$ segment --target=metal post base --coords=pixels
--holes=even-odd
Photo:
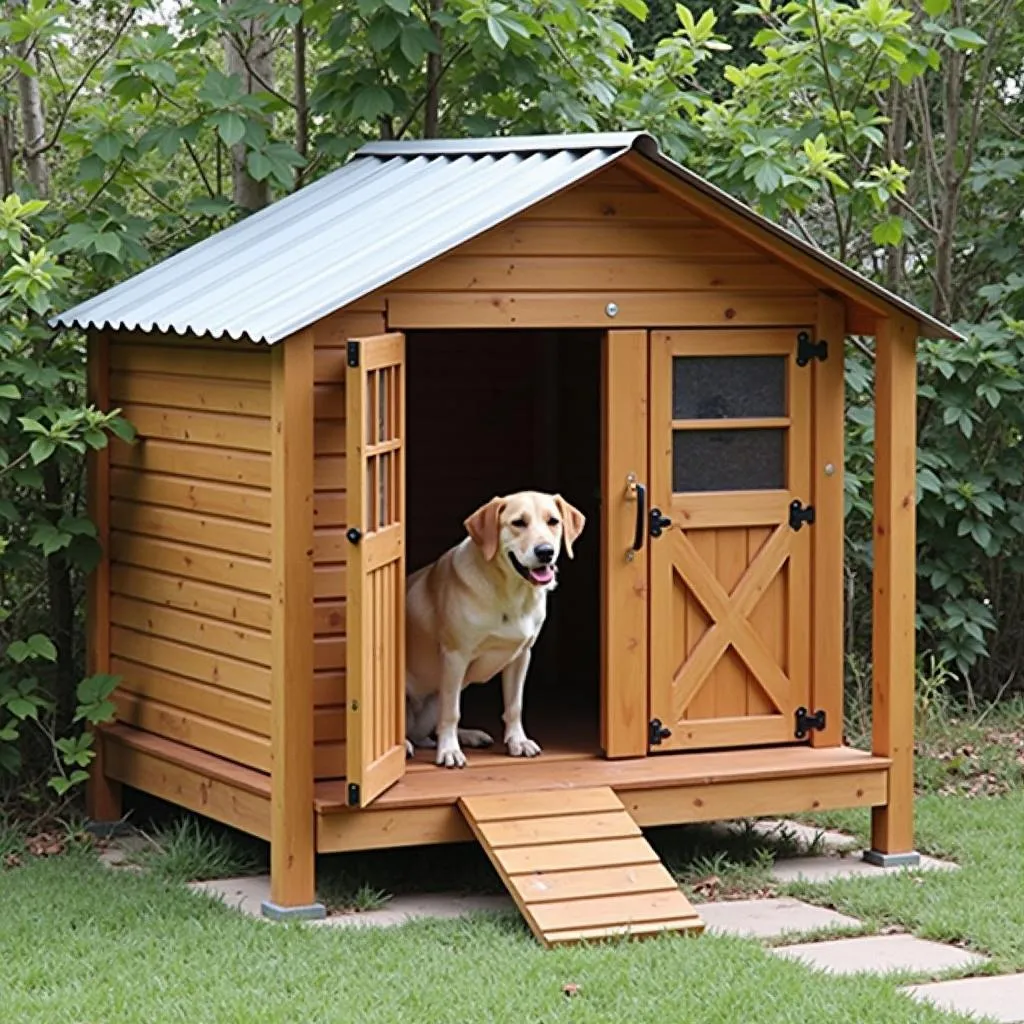
[[[263,916],[276,921],[313,920],[318,920],[326,917],[326,907],[320,903],[290,907],[280,906],[268,900],[263,900],[261,904],[261,911]]]
[[[920,854],[915,851],[900,853],[885,853],[871,849],[863,851],[863,860],[874,866],[883,868],[906,867],[914,867],[919,866],[921,861]]]

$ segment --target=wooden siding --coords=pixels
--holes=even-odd
[[[400,279],[362,303],[386,307],[389,328],[584,327],[730,326],[814,322],[816,290],[810,279],[767,255],[748,241],[713,223],[625,169],[612,167]],[[617,303],[618,313],[610,318],[605,310],[609,300]]]
[[[121,334],[111,338],[109,396],[135,426],[140,439],[133,445],[114,442],[110,451],[110,666],[123,680],[115,698],[120,722],[262,771],[270,769],[270,676],[271,654],[270,351],[265,347]]]

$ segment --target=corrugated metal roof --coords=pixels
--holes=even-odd
[[[347,165],[312,184],[52,319],[52,326],[189,333],[273,343],[368,294],[635,151],[804,252],[922,322],[939,336],[958,337],[954,331],[768,220],[661,154],[653,137],[643,132],[371,143],[361,148]]]

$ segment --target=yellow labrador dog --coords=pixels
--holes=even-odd
[[[414,747],[435,747],[431,733],[436,730],[436,765],[462,768],[467,762],[461,746],[478,747],[494,742],[484,731],[459,728],[461,691],[468,685],[486,681],[501,672],[505,723],[504,741],[509,755],[532,757],[540,753],[540,746],[526,735],[522,722],[523,692],[532,649],[546,618],[547,595],[556,585],[557,562],[562,548],[571,559],[572,547],[585,525],[585,516],[558,495],[524,491],[489,501],[465,521],[468,538],[410,577],[407,584],[407,616],[406,747],[411,756]]]

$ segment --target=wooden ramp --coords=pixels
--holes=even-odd
[[[620,935],[641,936],[667,931],[702,932],[704,925],[611,787],[564,789],[461,797],[459,807],[511,893],[535,936],[546,946],[594,940]]]

